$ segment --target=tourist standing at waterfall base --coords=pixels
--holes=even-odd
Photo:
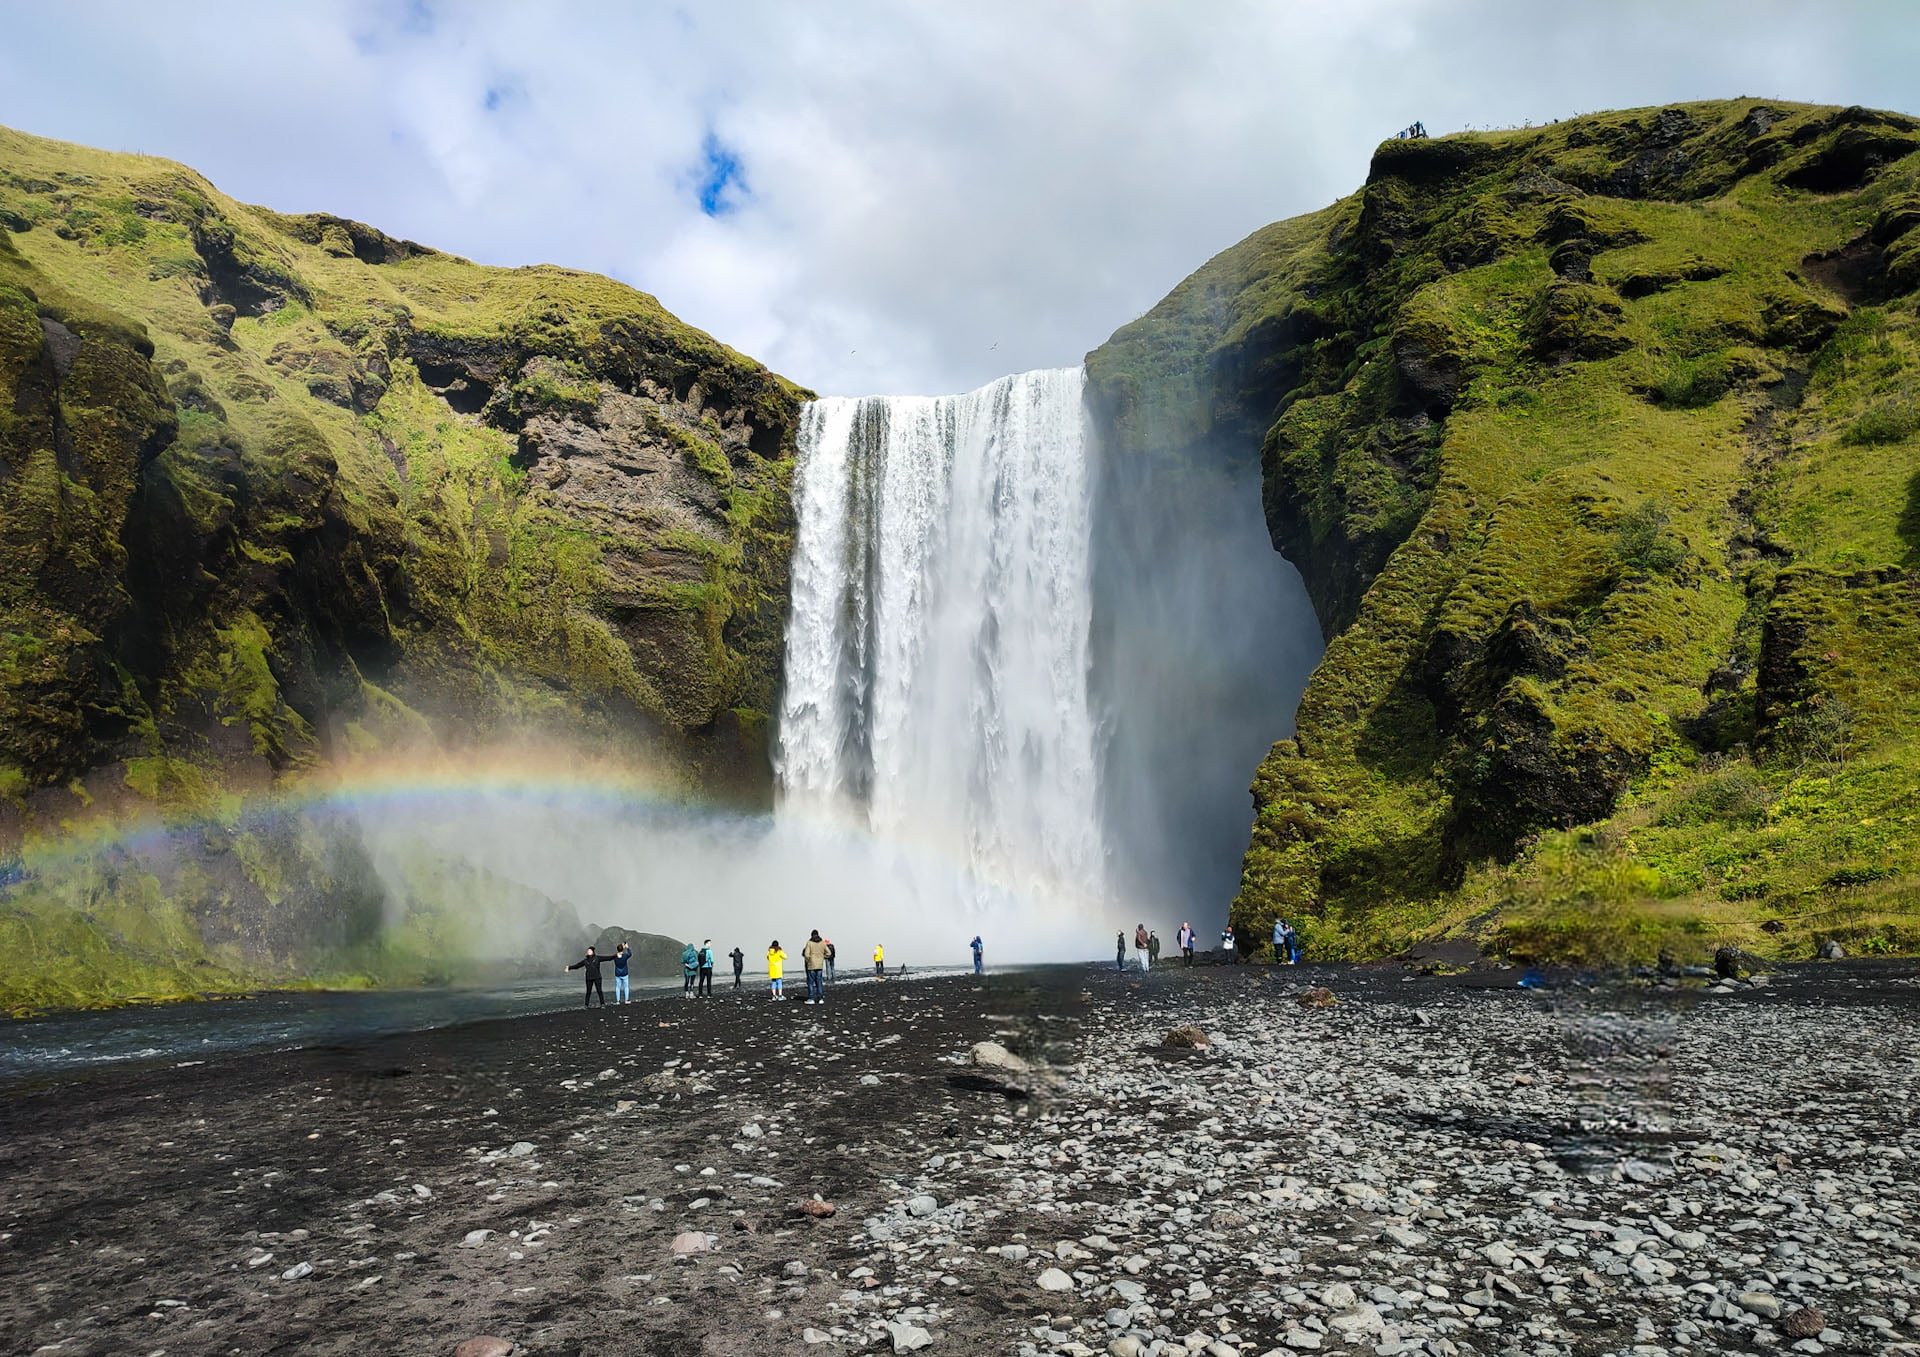
[[[1124,932],[1116,932],[1116,970],[1125,971],[1125,958],[1126,944]]]
[[[703,942],[698,955],[698,979],[697,994],[711,998],[715,961],[711,938]]]
[[[729,953],[733,969],[734,988],[738,990],[741,986],[745,957],[744,952],[737,946]]]
[[[825,970],[825,979],[830,986],[835,980],[837,953],[835,945],[831,939],[826,939]]]
[[[1142,972],[1148,971],[1150,963],[1148,953],[1149,941],[1148,932],[1143,924],[1137,924],[1134,939],[1134,946],[1137,962]]]
[[[582,959],[567,967],[565,971],[584,969],[585,991],[583,1006],[590,1006],[594,995],[598,993],[601,1007],[606,1006],[606,1002],[600,969],[604,958],[597,955],[595,949],[589,945]]]
[[[1161,944],[1156,931],[1149,929],[1148,940],[1148,953],[1150,962],[1155,965],[1159,965],[1161,949]]]
[[[684,948],[682,957],[683,973],[683,996],[689,999],[694,998],[699,965],[698,950],[690,941]]]
[[[770,990],[770,996],[776,999],[783,998],[783,984],[784,962],[787,956],[776,938],[771,943],[766,955],[767,959]]]
[[[1221,945],[1227,964],[1238,964],[1237,946],[1234,932],[1230,924],[1221,934]]]
[[[974,974],[979,975],[984,973],[983,954],[983,941],[979,935],[975,935],[970,943]]]
[[[873,960],[876,977],[883,978],[885,974],[884,949],[882,944],[876,943],[873,954]]]
[[[824,1003],[824,977],[827,947],[817,929],[811,931],[808,941],[803,945],[802,956],[806,979],[808,1004]]]
[[[1183,922],[1177,934],[1177,943],[1187,966],[1192,967],[1194,960],[1194,952],[1197,935],[1189,922]]]
[[[616,1002],[625,1003],[629,1000],[631,950],[623,941],[617,947],[613,959]]]

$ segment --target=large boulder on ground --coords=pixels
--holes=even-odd
[[[1012,1053],[999,1043],[991,1041],[982,1041],[974,1045],[969,1052],[969,1064],[979,1067],[998,1069],[1016,1073],[1024,1073],[1030,1069],[1029,1062]]]
[[[598,929],[590,943],[601,956],[610,956],[623,941],[634,951],[632,970],[639,975],[677,975],[681,973],[681,958],[687,944],[666,936],[636,931],[614,926]]]

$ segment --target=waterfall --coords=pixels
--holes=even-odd
[[[1024,927],[1035,904],[1100,900],[1105,870],[1088,668],[1091,605],[1088,422],[1082,401],[1083,372],[1079,368],[1019,373],[962,396],[821,399],[805,407],[794,501],[798,517],[783,701],[775,756],[782,812],[849,818],[883,841],[913,843],[922,855],[957,868],[944,882],[910,875],[900,911],[958,906],[977,915],[1017,901]],[[1070,911],[1091,943],[1093,919],[1077,906]]]

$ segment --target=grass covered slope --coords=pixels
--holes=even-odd
[[[1253,783],[1257,818],[1233,917],[1244,938],[1263,937],[1277,915],[1300,920],[1323,952],[1374,955],[1435,931],[1464,930],[1517,955],[1581,956],[1695,950],[1718,940],[1803,952],[1817,935],[1868,949],[1920,947],[1912,819],[1920,809],[1920,627],[1913,570],[1920,547],[1920,230],[1920,122],[1899,115],[1741,100],[1599,115],[1540,128],[1384,144],[1361,193],[1323,212],[1270,228],[1216,259],[1088,360],[1097,400],[1122,443],[1176,431],[1259,438],[1274,544],[1301,568],[1330,642],[1288,739],[1276,745]]]
[[[326,214],[288,216],[232,201],[191,170],[162,160],[100,152],[0,129],[0,890],[15,922],[34,915],[36,853],[90,820],[163,813],[233,826],[239,800],[351,758],[515,740],[557,741],[653,771],[677,792],[763,803],[771,791],[765,744],[785,605],[792,439],[803,392],[612,280],[558,267],[485,268]],[[196,916],[212,940],[235,918],[288,912],[294,894],[354,898],[354,870],[321,871],[305,848],[232,857],[219,843],[211,882],[191,887],[144,872],[137,888]],[[363,943],[347,915],[325,936]]]

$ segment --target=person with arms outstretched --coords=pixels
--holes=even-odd
[[[590,1006],[596,993],[599,997],[600,1006],[605,1007],[606,1002],[600,968],[605,959],[597,954],[594,947],[588,946],[582,959],[565,968],[567,972],[584,969],[585,991],[583,1006]]]

